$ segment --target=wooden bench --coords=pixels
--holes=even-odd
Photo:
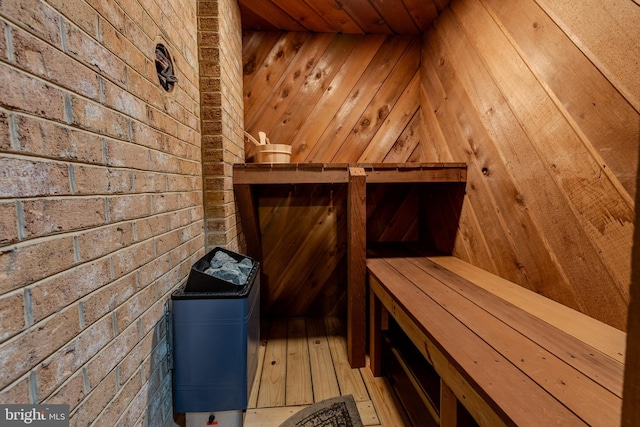
[[[600,322],[453,257],[416,255],[400,251],[398,255],[367,258],[370,295],[370,367],[375,377],[381,375],[381,332],[386,314],[390,314],[439,375],[441,384],[440,407],[435,410],[440,426],[456,425],[456,406],[459,401],[480,425],[492,426],[507,425],[565,426],[578,425],[612,426],[620,424],[626,334]]]

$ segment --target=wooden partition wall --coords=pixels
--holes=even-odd
[[[590,1],[570,3],[552,0],[455,0],[423,38],[421,110],[429,141],[428,159],[465,161],[469,164],[467,193],[454,255],[621,329],[626,327],[634,220],[635,175],[637,170],[640,119],[638,113],[640,106],[637,76],[630,79],[634,59],[640,58],[640,28],[632,22],[640,16],[633,1],[611,2]],[[600,43],[608,39],[606,52]]]
[[[621,329],[625,329],[629,291],[640,120],[640,90],[633,58],[640,57],[637,3],[632,0],[567,2],[558,0],[454,0],[423,37],[272,32],[245,32],[243,45],[245,125],[250,134],[265,131],[272,141],[293,145],[293,162],[419,162],[456,161],[469,163],[467,187],[458,228],[430,236],[434,244],[453,251],[454,255]],[[346,277],[345,244],[336,231],[344,223],[345,190],[330,186],[312,189],[299,186],[266,190],[260,196],[267,220],[262,225],[264,254],[277,247],[274,260],[263,265],[269,281],[280,291],[268,302],[275,315],[299,314],[301,307],[316,307],[314,313],[340,314]],[[403,239],[416,239],[414,204],[422,198],[408,189],[404,200],[401,193],[371,195],[369,229],[397,223],[381,220],[391,205],[397,205],[408,228]],[[421,214],[441,215],[445,206],[460,203],[443,193]],[[308,285],[319,291],[304,292]]]

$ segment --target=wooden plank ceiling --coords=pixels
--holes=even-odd
[[[368,34],[403,35],[417,35],[425,32],[440,12],[448,6],[450,0],[279,0],[239,0],[243,29],[262,31],[292,31],[322,33]]]

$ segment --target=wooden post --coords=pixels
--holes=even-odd
[[[453,392],[441,378],[440,397],[440,427],[457,427],[457,398]]]
[[[369,302],[370,306],[369,311],[369,331],[370,343],[369,347],[370,361],[370,369],[374,377],[378,377],[382,375],[382,366],[381,359],[382,347],[381,342],[382,336],[381,332],[382,328],[382,313],[383,307],[380,301],[375,294],[375,292],[370,287],[369,298]]]
[[[238,211],[247,247],[247,255],[256,260],[262,262],[261,237],[260,233],[258,216],[253,195],[253,191],[250,184],[235,184],[234,189]]]
[[[347,210],[348,247],[347,252],[348,279],[347,312],[347,346],[349,362],[352,368],[365,367],[366,325],[366,304],[365,300],[366,282],[366,173],[363,167],[349,167],[349,176]]]
[[[632,273],[630,289],[630,302],[628,310],[627,337],[624,380],[622,419],[621,425],[624,427],[640,427],[640,412],[638,408],[640,407],[640,221],[635,220],[634,243],[632,251]],[[639,206],[640,200],[640,192],[636,192],[636,206]],[[637,184],[640,185],[640,167],[637,176]]]

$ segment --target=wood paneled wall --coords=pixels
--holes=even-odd
[[[459,214],[459,227],[435,229],[427,240],[465,260],[624,330],[629,296],[635,187],[640,129],[640,92],[637,76],[640,32],[638,4],[633,1],[586,0],[579,5],[561,0],[454,0],[423,37],[267,32],[245,32],[243,44],[245,127],[253,135],[265,130],[272,142],[293,145],[293,162],[348,162],[463,161],[469,164],[467,191],[460,213],[460,196],[434,192],[428,204],[420,191],[406,187],[403,193],[372,189],[369,207],[369,239],[414,239],[422,232],[415,223],[416,211],[433,223]],[[265,258],[267,313],[282,315],[311,314],[340,314],[344,307],[346,272],[346,243],[338,230],[344,226],[345,189],[335,185],[316,189],[300,186],[268,190],[259,195],[262,216],[263,250]],[[397,202],[401,209],[396,219],[387,207]],[[392,229],[402,222],[404,230]]]
[[[419,130],[420,37],[371,35],[317,34],[294,32],[245,32],[243,56],[246,130],[256,137],[259,131],[266,132],[272,143],[284,143],[293,145],[292,162],[389,162],[420,161]]]
[[[293,145],[292,162],[395,162],[422,161],[419,103],[421,37],[371,35],[317,34],[294,32],[244,32],[244,56],[245,129],[257,138],[259,130],[266,132],[272,143],[284,143]],[[257,192],[264,258],[263,267],[264,312],[268,315],[288,316],[311,315],[340,315],[346,312],[346,185],[322,186],[299,185],[263,189]],[[418,191],[409,185],[390,193],[380,186],[370,190],[368,215],[372,220],[368,236],[370,240],[417,239]],[[247,156],[253,156],[252,145],[246,144]]]
[[[421,89],[422,122],[430,142],[426,160],[468,161],[468,183],[454,255],[619,328],[625,329],[629,296],[635,189],[640,124],[637,81],[627,75],[640,56],[639,5],[627,0],[614,9],[611,2],[589,1],[588,13],[581,6],[553,0],[455,0],[423,38]],[[598,16],[598,26],[588,28],[583,20]],[[599,44],[608,39],[606,53]],[[628,62],[621,61],[627,54]]]

